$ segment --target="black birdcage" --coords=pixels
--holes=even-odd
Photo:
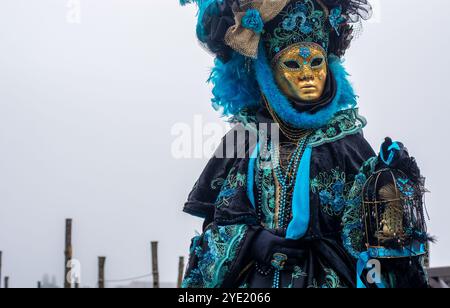
[[[363,222],[367,248],[370,249],[389,251],[418,251],[420,255],[424,250],[416,247],[423,247],[429,239],[427,234],[425,218],[424,199],[424,184],[411,181],[402,171],[390,169],[384,169],[374,173],[366,182],[363,191]],[[387,254],[385,257],[391,257],[396,256]]]

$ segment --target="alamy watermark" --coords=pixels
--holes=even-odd
[[[66,265],[66,266],[69,270],[66,277],[66,281],[72,286],[81,284],[81,262],[75,259],[70,259]]]
[[[366,277],[369,284],[378,284],[382,283],[381,264],[379,260],[375,259],[370,259],[372,260],[369,260],[366,266],[366,269],[368,269],[368,272]]]
[[[256,144],[262,149],[267,147],[270,138],[270,143],[276,146],[279,144],[279,139],[280,133],[278,125],[265,123],[244,125],[240,124],[232,125],[223,125],[216,123],[206,123],[201,115],[195,116],[192,124],[184,123],[177,123],[172,126],[171,133],[173,139],[171,147],[171,153],[173,158],[178,159],[203,159],[212,157],[219,158],[246,158],[253,154]]]

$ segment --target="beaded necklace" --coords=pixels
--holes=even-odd
[[[284,171],[282,167],[280,161],[280,149],[278,145],[271,144],[271,154],[273,158],[274,170],[275,175],[281,187],[280,203],[279,220],[279,228],[284,230],[285,226],[285,218],[286,204],[289,190],[293,187],[296,177],[296,173],[298,169],[300,161],[306,148],[308,138],[304,136],[300,141],[297,147],[291,157],[289,161],[288,165]]]
[[[278,125],[281,131],[285,137],[289,139],[289,140],[297,143],[300,140],[312,133],[308,130],[304,130],[293,128],[286,124],[279,117],[276,113],[272,108],[266,97],[263,94],[263,100],[266,107],[273,119]]]
[[[287,168],[284,171],[280,163],[280,149],[278,145],[270,143],[270,149],[273,160],[274,172],[277,179],[281,187],[279,213],[279,228],[284,230],[286,227],[286,215],[288,196],[289,190],[294,186],[299,165],[308,144],[309,135],[305,135],[299,142],[289,161]],[[273,288],[279,288],[280,284],[280,271],[276,270],[274,274]]]
[[[266,144],[261,148],[261,151],[258,160],[259,160],[258,165],[258,170],[256,184],[257,182],[257,195],[258,199],[257,203],[258,205],[257,209],[257,213],[259,220],[259,221],[263,222],[262,212],[263,202],[264,186],[263,188],[264,174],[264,167],[265,165],[270,163],[271,159],[267,155],[269,151],[269,146],[270,145]],[[272,226],[268,226],[266,227],[271,228],[274,226],[270,225]]]

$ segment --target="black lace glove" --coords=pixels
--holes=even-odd
[[[289,269],[298,264],[305,255],[305,251],[301,247],[298,241],[287,239],[271,232],[267,230],[262,230],[256,237],[252,246],[252,258],[261,265],[274,267],[279,270]]]

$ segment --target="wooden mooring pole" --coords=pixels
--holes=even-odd
[[[65,236],[65,250],[64,255],[65,253],[64,274],[64,288],[70,288],[72,287],[71,282],[71,278],[69,277],[70,271],[69,263],[72,259],[73,255],[72,246],[72,219],[66,219]]]
[[[103,289],[105,288],[105,269],[106,257],[99,257],[98,260],[98,288]]]
[[[177,284],[177,288],[181,288],[182,287],[183,277],[184,273],[185,261],[184,257],[180,257],[179,260],[178,278]]]
[[[152,265],[153,283],[153,288],[160,288],[159,276],[158,263],[158,242],[151,242]]]

